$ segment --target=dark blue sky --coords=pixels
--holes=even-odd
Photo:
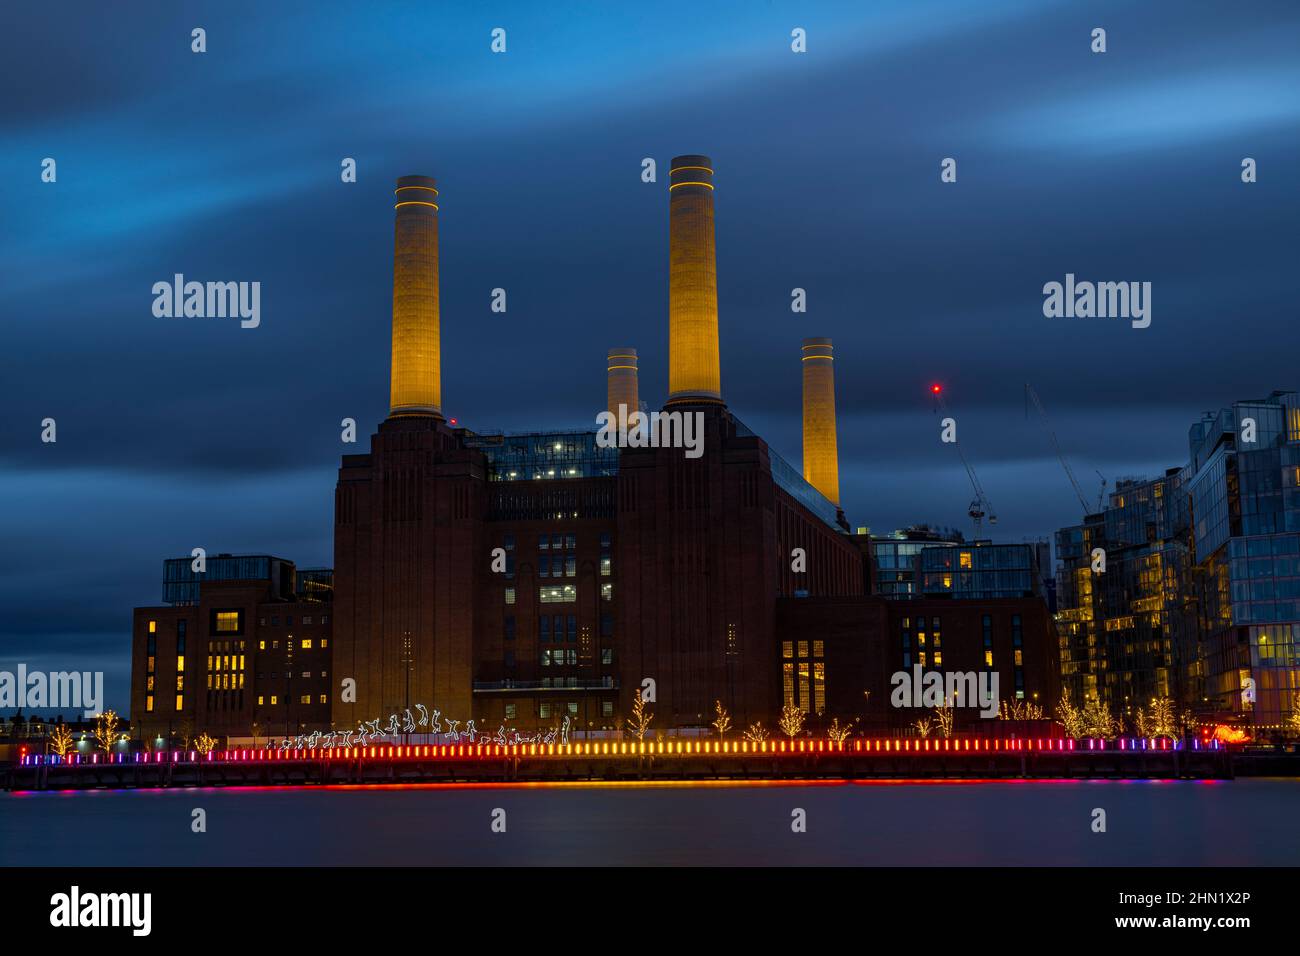
[[[661,403],[667,379],[667,160],[679,153],[705,152],[715,160],[723,392],[734,411],[798,466],[801,337],[827,334],[835,339],[843,500],[851,522],[881,531],[921,520],[967,528],[968,484],[952,447],[941,445],[926,386],[940,379],[1008,541],[1048,535],[1080,513],[1039,421],[1024,416],[1022,382],[1036,384],[1083,486],[1183,463],[1187,428],[1204,409],[1298,385],[1295,268],[1300,169],[1300,10],[1293,2],[1063,3],[1035,2],[661,3],[648,4],[9,4],[3,30],[0,433],[0,667],[107,669],[109,704],[125,706],[131,607],[160,600],[162,558],[190,551],[274,552],[307,566],[332,564],[332,497],[344,415],[369,432],[387,411],[393,178],[413,172],[440,180],[444,409],[472,428],[589,423],[603,401],[605,349],[630,344],[640,349],[642,397]],[[1085,279],[1153,282],[1153,324],[1043,318],[1041,287],[1070,271]],[[153,317],[151,285],[179,271],[194,279],[261,281],[263,323]],[[790,313],[790,289],[808,289],[809,313]],[[639,181],[644,156],[660,162],[659,184]],[[358,160],[359,182],[340,183],[341,158]],[[1259,161],[1259,183],[1240,183],[1244,156]],[[40,443],[42,418],[58,420],[58,444]],[[958,159],[958,183],[940,184],[939,163]],[[508,289],[508,313],[488,310],[493,287]],[[1108,53],[1090,53],[1089,32],[1107,28]],[[208,53],[190,53],[192,27],[207,29]],[[508,53],[489,52],[492,28],[507,29]],[[58,183],[40,182],[42,158],[58,160]],[[792,28],[807,29],[808,53],[790,52]]]

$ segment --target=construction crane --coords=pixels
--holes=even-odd
[[[1028,417],[1028,407],[1030,399],[1039,412],[1061,466],[1064,470],[1080,503],[1085,517],[1089,514],[1100,510],[1104,499],[1107,480],[1098,470],[1097,474],[1102,479],[1096,507],[1091,510],[1088,501],[1068,462],[1064,456],[1044,405],[1031,384],[1025,382],[1026,408],[1026,417]]]
[[[987,517],[991,526],[996,524],[998,519],[992,505],[984,491],[975,470],[966,458],[959,441],[954,441],[960,459],[966,471],[975,496],[968,507],[968,514],[973,521],[976,539],[980,536],[983,518]],[[942,386],[936,383],[930,387],[936,403],[936,413],[942,411],[946,417],[951,417],[945,400],[942,393]]]

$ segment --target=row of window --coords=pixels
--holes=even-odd
[[[267,700],[269,699],[269,706],[277,706],[280,700],[279,695],[258,695],[257,702],[257,706],[267,706]],[[297,699],[298,703],[302,705],[310,705],[313,701],[313,694],[301,694]],[[328,695],[324,693],[316,695],[316,702],[320,704],[328,704]]]
[[[540,603],[572,603],[577,601],[577,590],[575,585],[566,584],[564,585],[543,585],[539,587],[538,599]],[[504,604],[514,606],[517,602],[516,588],[507,586],[504,590]],[[613,593],[613,583],[601,583],[600,593],[602,601],[612,601]]]
[[[316,639],[310,638],[302,638],[296,642],[291,635],[286,642],[286,649],[291,652],[298,648],[304,650],[310,650],[316,647],[327,649],[329,645],[329,638]],[[272,650],[279,650],[281,642],[277,639],[273,639],[269,642]],[[268,643],[265,639],[259,641],[259,650],[266,650]]]
[[[155,696],[152,694],[146,694],[146,711],[152,713],[155,709]],[[175,711],[181,711],[184,707],[184,695],[178,692],[175,696]]]

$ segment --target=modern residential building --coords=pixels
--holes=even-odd
[[[330,571],[297,571],[291,561],[267,555],[221,555],[207,558],[204,572],[195,572],[191,556],[164,561],[163,605],[134,609],[131,719],[137,733],[150,740],[170,740],[181,734],[248,735],[256,728],[260,736],[285,735],[330,725],[332,592]]]
[[[1171,696],[1195,714],[1247,724],[1263,735],[1273,733],[1300,708],[1300,655],[1295,642],[1300,624],[1300,401],[1294,391],[1275,391],[1266,398],[1241,401],[1205,416],[1189,430],[1189,462],[1157,479],[1119,482],[1103,511],[1057,533],[1061,594],[1058,618],[1064,684],[1078,698],[1097,696],[1119,713],[1130,713],[1156,696]],[[1095,550],[1104,551],[1105,571],[1093,571]]]

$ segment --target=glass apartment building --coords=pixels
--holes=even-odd
[[[1042,568],[1050,566],[1050,543],[997,544],[987,541],[966,542],[958,531],[913,527],[869,540],[874,592],[889,599],[902,600],[921,597],[951,597],[970,600],[1045,596]]]
[[[1062,610],[1058,615],[1064,686],[1084,696],[1098,696],[1125,713],[1156,695],[1171,695],[1195,712],[1219,719],[1234,718],[1266,737],[1277,732],[1300,705],[1300,657],[1296,639],[1300,631],[1300,395],[1276,391],[1266,398],[1242,401],[1205,416],[1190,428],[1188,464],[1154,480],[1119,483],[1102,513],[1088,516],[1081,525],[1061,529],[1057,536]],[[1097,546],[1106,550],[1105,573],[1091,572],[1091,552]]]

